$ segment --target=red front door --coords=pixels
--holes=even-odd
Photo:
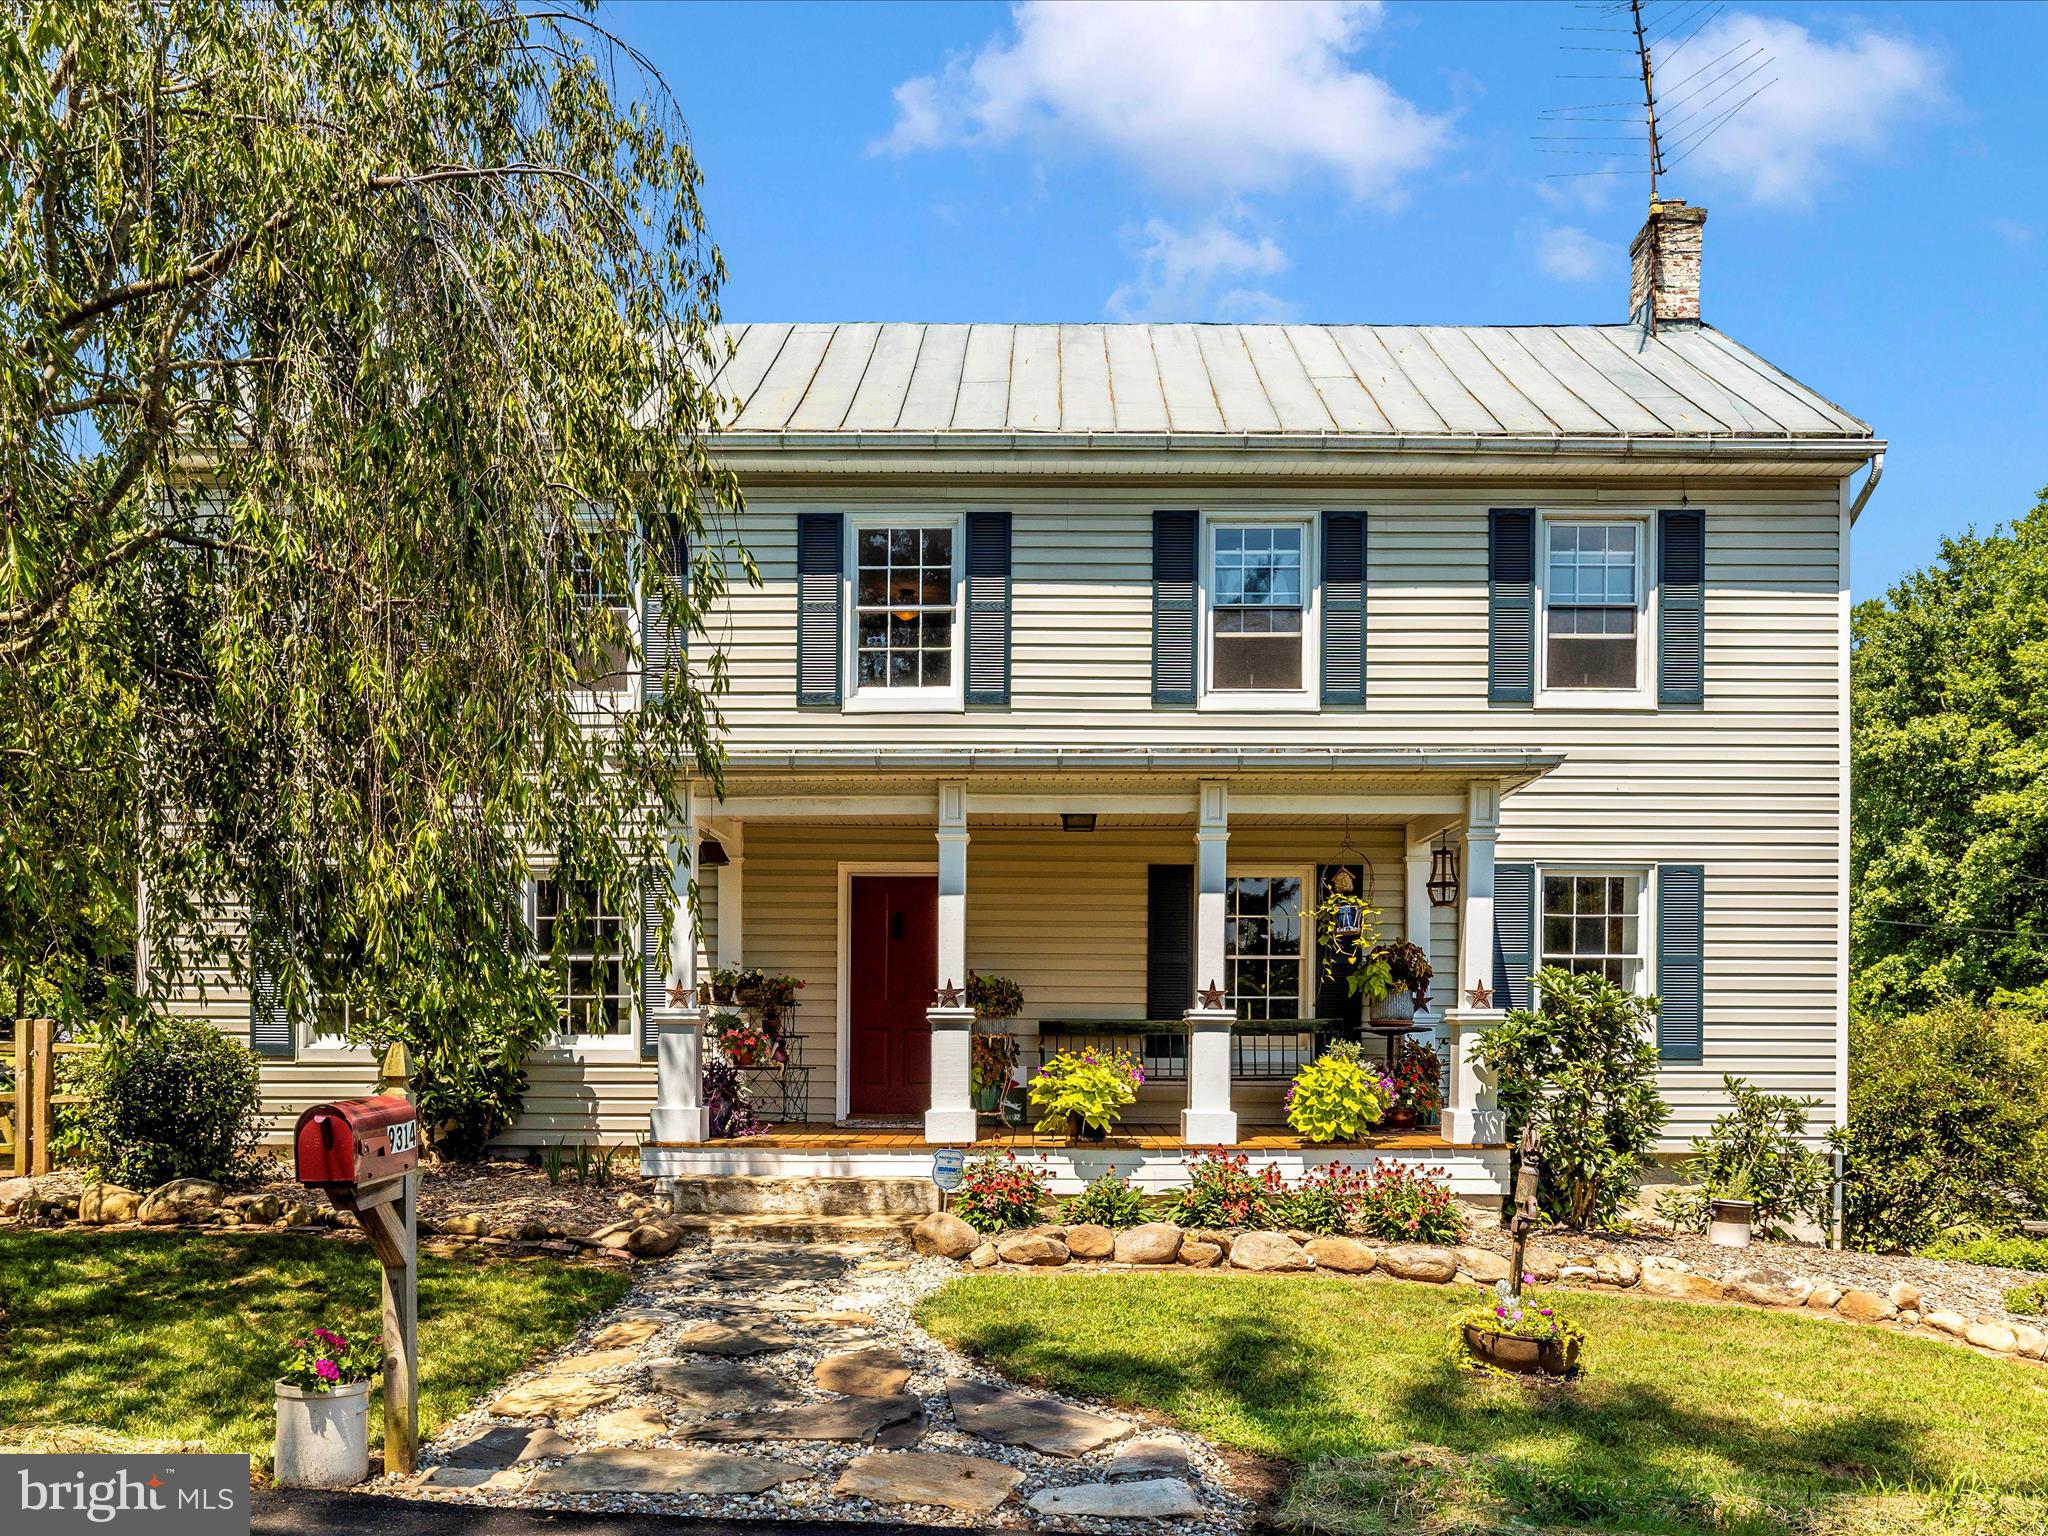
[[[930,1037],[926,1010],[933,998],[936,963],[936,880],[929,876],[853,876],[850,884],[849,1109],[853,1115],[920,1116],[930,1105]]]

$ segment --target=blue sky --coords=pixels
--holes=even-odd
[[[711,229],[731,265],[728,318],[1036,321],[1137,318],[1483,323],[1620,321],[1627,307],[1626,249],[1647,201],[1639,141],[1545,140],[1544,111],[1631,99],[1625,55],[1602,7],[1559,4],[1037,5],[691,5],[609,0],[603,20],[650,56],[680,98],[704,168]],[[1707,206],[1704,317],[1873,424],[1892,445],[1885,478],[1857,530],[1856,595],[1870,597],[1934,555],[1940,534],[2017,517],[2048,481],[2048,183],[2040,102],[2048,7],[2036,3],[1815,5],[1657,0],[1650,31],[1669,28],[1663,77],[1678,142],[1767,80],[1767,89],[1667,175],[1663,192]],[[1763,63],[1744,85],[1712,61]],[[1639,133],[1619,123],[1574,126],[1573,133]],[[1612,167],[1623,173],[1557,179],[1548,172]]]

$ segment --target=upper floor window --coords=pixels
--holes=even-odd
[[[937,520],[854,520],[852,531],[852,700],[923,707],[960,701],[959,528],[956,518]]]
[[[566,963],[559,1000],[566,1044],[623,1041],[631,1036],[635,972],[632,950],[635,924],[627,915],[608,908],[594,887],[573,887],[548,876],[535,883],[534,929],[537,946],[544,955],[554,955],[558,946]]]
[[[1574,521],[1547,519],[1545,525],[1545,556],[1543,568],[1543,685],[1546,689],[1632,692],[1643,687],[1640,637],[1643,630],[1643,555],[1645,525],[1635,518]]]
[[[577,603],[586,615],[604,610],[615,624],[615,638],[601,645],[595,652],[576,657],[576,676],[580,685],[592,693],[618,693],[631,686],[631,661],[628,640],[637,616],[630,594],[610,593],[598,579],[585,552],[578,549],[573,558],[572,576]]]
[[[1218,522],[1211,525],[1207,686],[1212,693],[1300,693],[1309,667],[1306,656],[1307,528],[1296,522]]]

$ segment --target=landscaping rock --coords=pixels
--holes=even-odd
[[[550,1427],[494,1426],[451,1447],[443,1456],[443,1465],[464,1468],[501,1468],[528,1461],[570,1455],[576,1447]]]
[[[435,1227],[443,1235],[477,1237],[488,1235],[489,1222],[484,1216],[476,1214],[459,1214],[439,1220]]]
[[[621,1315],[592,1337],[590,1342],[593,1349],[627,1348],[644,1344],[675,1319],[668,1313],[650,1311],[639,1311]]]
[[[1085,1223],[1074,1226],[1067,1232],[1065,1242],[1074,1258],[1093,1261],[1111,1258],[1114,1252],[1116,1234],[1112,1229],[1095,1223]]]
[[[1202,1514],[1204,1509],[1192,1485],[1181,1479],[1155,1479],[1142,1481],[1088,1484],[1048,1489],[1033,1496],[1028,1502],[1033,1510],[1044,1515],[1066,1517],[1083,1516],[1107,1519],[1168,1519]]]
[[[643,1405],[611,1409],[579,1428],[579,1433],[591,1439],[608,1442],[641,1443],[657,1439],[668,1432],[666,1416],[657,1408]]]
[[[1070,1251],[1064,1241],[1036,1232],[1022,1232],[1001,1237],[996,1244],[997,1253],[1002,1262],[1020,1265],[1055,1266],[1067,1263]]]
[[[969,1265],[976,1269],[984,1269],[993,1266],[999,1262],[999,1256],[993,1243],[983,1242],[972,1251],[968,1258]]]
[[[1716,1301],[1725,1299],[1725,1290],[1721,1282],[1710,1277],[1695,1274],[1674,1261],[1652,1261],[1644,1263],[1641,1272],[1640,1286],[1645,1293],[1664,1297],[1700,1301]]]
[[[91,1182],[80,1190],[77,1218],[81,1223],[96,1225],[137,1219],[143,1197],[133,1190],[114,1184]],[[263,1220],[274,1219],[274,1213]]]
[[[1565,1260],[1559,1254],[1532,1244],[1526,1248],[1523,1258],[1524,1273],[1531,1281],[1546,1284],[1559,1280]]]
[[[2014,1322],[2010,1326],[2015,1338],[2015,1352],[2036,1359],[2048,1358],[2048,1334],[2037,1328],[2027,1324]]]
[[[785,1383],[769,1371],[723,1359],[697,1358],[654,1362],[649,1369],[653,1387],[674,1397],[681,1405],[703,1416],[769,1406],[783,1406],[790,1401]]]
[[[650,1222],[634,1227],[626,1237],[626,1250],[638,1258],[647,1259],[663,1257],[675,1251],[681,1240],[681,1230],[667,1224]]]
[[[871,1397],[892,1397],[902,1392],[912,1373],[910,1362],[898,1351],[881,1346],[871,1347],[825,1357],[814,1366],[813,1377],[819,1389],[848,1396]]]
[[[1345,1236],[1319,1236],[1311,1239],[1305,1246],[1305,1251],[1318,1269],[1349,1274],[1364,1274],[1377,1267],[1378,1257],[1369,1246],[1357,1239]]]
[[[1184,1240],[1177,1261],[1186,1266],[1196,1268],[1210,1268],[1219,1266],[1226,1257],[1226,1251],[1213,1242]]]
[[[581,1451],[558,1465],[537,1471],[528,1489],[535,1493],[649,1493],[750,1494],[813,1475],[809,1467],[783,1463],[771,1458],[671,1449],[621,1449]]]
[[[610,1402],[621,1394],[623,1386],[619,1384],[600,1384],[587,1375],[549,1374],[534,1379],[501,1394],[490,1404],[490,1412],[500,1417],[569,1419]]]
[[[1596,1283],[1612,1285],[1621,1288],[1634,1287],[1640,1278],[1640,1267],[1634,1258],[1625,1254],[1604,1254],[1595,1258],[1593,1267],[1596,1273]]]
[[[514,1467],[462,1467],[443,1463],[420,1474],[417,1480],[421,1485],[437,1488],[456,1488],[494,1492],[515,1492],[520,1490],[526,1477],[522,1469]]]
[[[1226,1257],[1230,1251],[1234,1240],[1232,1234],[1220,1231],[1184,1229],[1183,1236],[1185,1242],[1202,1242],[1211,1244],[1219,1248]]]
[[[1019,1445],[1052,1456],[1083,1456],[1130,1435],[1133,1426],[1126,1422],[1045,1397],[963,1378],[953,1378],[945,1387],[954,1418],[962,1430],[998,1444]]]
[[[789,1332],[770,1322],[745,1322],[738,1325],[711,1321],[692,1323],[678,1335],[673,1347],[678,1354],[704,1354],[732,1358],[740,1358],[773,1352],[791,1347],[798,1341]]]
[[[987,1514],[1008,1499],[1025,1476],[1023,1472],[988,1458],[936,1452],[869,1453],[856,1459],[843,1470],[833,1490],[837,1494],[886,1503],[929,1505]]]
[[[923,1217],[912,1230],[911,1241],[915,1252],[951,1260],[962,1258],[972,1252],[981,1240],[974,1228],[961,1218],[949,1212],[933,1212]]]
[[[267,1223],[278,1219],[283,1209],[283,1203],[279,1195],[272,1191],[233,1196],[225,1202],[225,1208],[240,1216],[243,1221],[253,1223]]]
[[[568,1375],[572,1374],[589,1375],[632,1364],[637,1358],[637,1352],[630,1347],[604,1350],[595,1350],[561,1358],[549,1363],[550,1374]]]
[[[916,1443],[923,1430],[922,1400],[908,1393],[887,1397],[855,1397],[806,1403],[784,1408],[752,1410],[730,1418],[700,1424],[679,1432],[679,1438],[716,1443],[728,1443],[770,1440],[869,1443],[898,1446]]]
[[[1446,1283],[1455,1278],[1459,1263],[1458,1255],[1449,1249],[1419,1244],[1398,1244],[1387,1249],[1378,1256],[1379,1268],[1397,1278],[1434,1283]]]
[[[1301,1245],[1285,1234],[1268,1231],[1255,1231],[1242,1236],[1233,1245],[1229,1262],[1233,1268],[1264,1272],[1294,1272],[1312,1270],[1316,1263]]]
[[[1964,1337],[1971,1321],[1960,1314],[1948,1309],[1938,1309],[1923,1315],[1925,1323],[1933,1328],[1958,1338]]]
[[[177,1179],[153,1189],[142,1201],[137,1218],[146,1224],[159,1225],[198,1221],[215,1213],[223,1196],[219,1183],[198,1179]]]
[[[1724,1283],[1728,1295],[1733,1299],[1761,1306],[1792,1307],[1803,1306],[1812,1288],[1812,1283],[1779,1270],[1767,1268],[1742,1272],[1728,1277]]]
[[[1191,1475],[1191,1463],[1186,1449],[1176,1441],[1148,1437],[1130,1440],[1119,1446],[1110,1459],[1108,1474],[1111,1479],[1139,1478],[1186,1478]]]
[[[1843,1293],[1839,1287],[1824,1282],[1816,1285],[1808,1297],[1806,1304],[1809,1308],[1827,1310],[1832,1310],[1840,1303]]]
[[[2003,1323],[1987,1319],[1981,1319],[1968,1324],[1963,1335],[1966,1342],[1979,1348],[1998,1353],[2014,1353],[2018,1342],[2013,1329]]]
[[[1888,1294],[1890,1300],[1896,1309],[1902,1313],[1909,1310],[1920,1310],[1922,1302],[1922,1292],[1915,1286],[1906,1281],[1902,1280],[1892,1284]]]
[[[1894,1320],[1899,1308],[1886,1296],[1861,1288],[1848,1290],[1837,1305],[1837,1312],[1857,1322],[1873,1322]]]
[[[1483,1248],[1469,1246],[1455,1249],[1455,1257],[1460,1267],[1478,1283],[1488,1285],[1510,1278],[1510,1263],[1507,1257]]]
[[[1117,1232],[1113,1249],[1115,1262],[1136,1265],[1164,1265],[1176,1262],[1184,1235],[1176,1224],[1154,1222]]]

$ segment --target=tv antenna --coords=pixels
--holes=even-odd
[[[1650,204],[1658,204],[1660,180],[1695,152],[1777,79],[1764,77],[1776,58],[1751,38],[1726,46],[1714,24],[1727,14],[1727,0],[1583,0],[1578,7],[1591,24],[1566,24],[1572,39],[1560,45],[1561,51],[1595,57],[1585,60],[1586,69],[1560,72],[1558,79],[1614,86],[1613,91],[1575,90],[1571,93],[1611,98],[1544,110],[1537,139],[1545,156],[1605,162],[1595,167],[1566,167],[1547,173],[1546,180],[1635,174],[1636,154],[1646,147]]]

